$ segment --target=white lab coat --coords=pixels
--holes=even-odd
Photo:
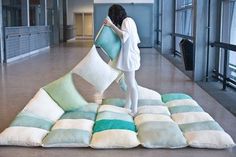
[[[140,43],[140,39],[138,34],[136,25],[133,19],[129,17],[128,17],[124,19],[122,23],[121,28],[123,35],[123,39],[120,41],[122,42],[121,49],[120,53],[118,58],[116,67],[121,70],[124,71],[134,71],[139,69],[140,65],[140,51],[138,47],[138,43]]]

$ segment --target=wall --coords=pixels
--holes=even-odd
[[[93,12],[93,0],[68,0],[68,5],[67,20],[67,25],[73,25],[74,23],[74,13],[77,12]]]

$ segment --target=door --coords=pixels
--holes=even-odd
[[[92,37],[93,33],[93,24],[92,17],[92,13],[85,13],[84,16],[84,36],[89,37],[93,38]]]
[[[75,20],[76,34],[78,36],[83,36],[83,14],[81,13],[75,13]]]

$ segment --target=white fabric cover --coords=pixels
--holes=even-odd
[[[214,120],[208,113],[204,112],[188,112],[186,113],[182,113],[172,114],[171,116],[174,121],[178,124],[194,123],[195,122],[210,121],[214,121]]]
[[[44,117],[42,118],[48,119],[54,122],[58,120],[62,115],[64,112],[64,110],[60,107],[54,101],[47,93],[44,89],[41,88],[34,97],[30,100],[28,104],[24,107],[23,112],[26,112],[31,113],[37,116]]]
[[[168,109],[168,107],[164,106],[140,106],[142,107],[138,107],[138,114],[146,114],[144,113],[148,114],[146,113],[159,114],[165,114],[170,115],[170,113]]]
[[[192,106],[199,106],[197,102],[195,100],[191,99],[179,99],[181,100],[176,100],[170,101],[166,103],[166,106],[170,107],[179,106],[187,105]]]
[[[143,123],[153,121],[162,121],[173,122],[173,121],[169,116],[157,114],[142,114],[135,117],[135,123],[137,127]]]
[[[200,148],[209,148],[220,149],[229,148],[235,146],[235,145],[232,139],[227,133],[223,131],[209,130],[204,130],[202,131],[198,131],[188,132],[184,134],[184,135],[188,142],[190,146]]]
[[[99,112],[107,111],[121,113],[128,113],[128,115],[131,111],[125,108],[123,108],[111,105],[108,105],[104,104],[106,105],[101,105],[101,106],[98,111]]]
[[[95,46],[93,46],[85,58],[77,65],[75,67],[72,71],[74,73],[79,75],[95,87],[98,92],[103,93],[117,77],[119,75],[119,71],[115,69],[110,66],[105,62],[103,60],[99,55],[97,51]]]
[[[132,148],[137,146],[140,144],[138,140],[135,132],[127,130],[117,129],[113,129],[115,130],[107,130],[93,134],[93,137],[90,146],[97,149],[99,148],[103,149],[104,148],[108,149],[109,148],[113,148],[114,145],[114,148]]]
[[[57,121],[55,125],[53,126],[52,130],[57,129],[78,129],[87,131],[91,133],[92,131],[93,126],[94,122],[95,121],[84,119],[62,119],[58,121]]]
[[[139,99],[149,99],[162,100],[161,97],[161,95],[155,91],[141,86],[139,84],[138,87]]]
[[[48,132],[48,131],[42,129],[30,127],[8,127],[10,128],[6,128],[0,135],[0,145],[9,145],[26,146],[41,146],[43,138],[45,137]]]

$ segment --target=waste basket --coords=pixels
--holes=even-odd
[[[180,49],[182,53],[183,58],[185,67],[185,70],[189,71],[193,70],[193,63],[194,59],[193,52],[193,43],[187,39],[182,39],[180,42]]]

